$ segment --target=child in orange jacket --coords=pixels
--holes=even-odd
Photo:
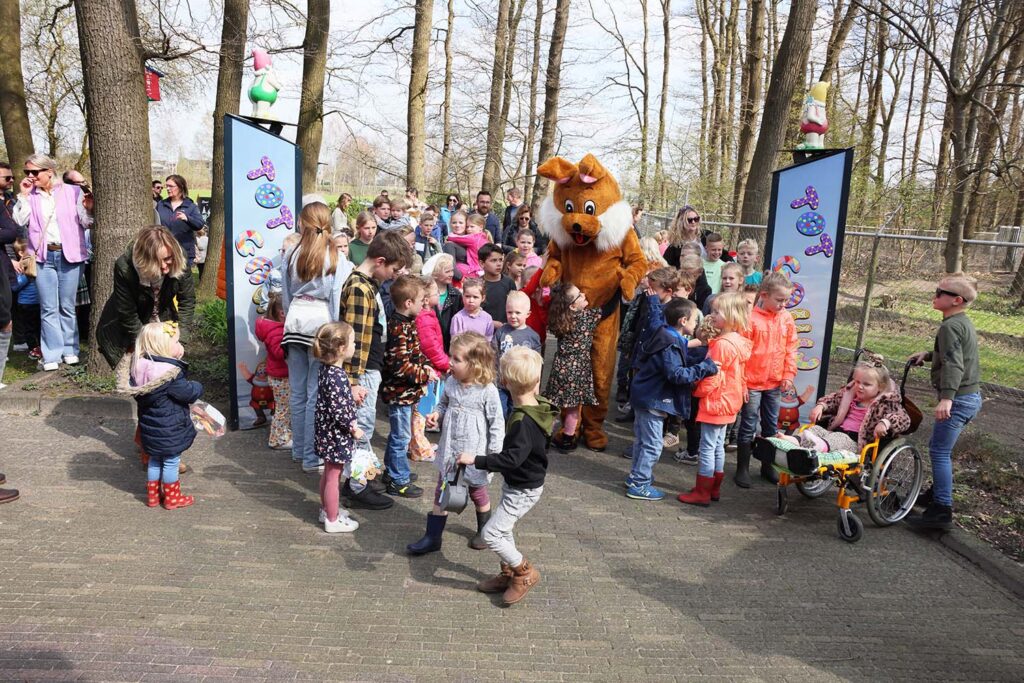
[[[759,418],[762,435],[772,435],[777,432],[782,392],[794,390],[793,381],[796,376],[797,333],[794,320],[786,308],[793,291],[793,285],[783,273],[772,272],[763,276],[758,295],[758,303],[751,312],[749,329],[743,334],[752,344],[753,350],[746,368],[748,396],[741,413],[737,444],[737,467],[734,481],[740,488],[750,488],[749,463]],[[770,462],[761,464],[761,477],[773,483],[777,483],[777,476]]]
[[[744,369],[751,355],[751,341],[743,335],[748,326],[749,316],[746,301],[741,293],[729,292],[717,296],[712,305],[712,313],[706,318],[721,333],[709,341],[707,357],[715,362],[719,369],[718,373],[701,380],[692,394],[700,399],[697,421],[701,428],[698,472],[695,486],[690,492],[678,494],[680,502],[707,507],[711,501],[719,501],[721,484],[724,477],[724,449],[726,433],[729,425],[734,422],[742,406],[747,388]]]

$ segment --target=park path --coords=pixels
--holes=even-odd
[[[185,476],[185,491],[198,496],[195,507],[173,512],[148,509],[141,502],[144,475],[134,455],[131,421],[55,416],[2,418],[0,468],[23,499],[0,508],[0,680],[167,681],[204,680],[466,681],[489,680],[667,681],[701,677],[717,680],[1019,680],[1024,667],[1024,604],[940,544],[902,528],[868,528],[861,543],[848,546],[836,537],[832,502],[793,499],[785,519],[773,515],[773,489],[764,484],[742,493],[727,483],[722,501],[708,510],[687,508],[670,499],[654,505],[626,500],[621,485],[628,463],[611,452],[625,444],[620,427],[607,454],[553,455],[544,497],[517,530],[521,547],[543,572],[542,583],[517,607],[502,609],[472,586],[498,567],[493,553],[468,549],[472,513],[452,518],[441,554],[407,559],[403,546],[421,534],[428,500],[400,500],[390,511],[356,513],[363,526],[353,535],[325,535],[316,523],[316,479],[302,473],[285,454],[264,449],[265,431],[230,434],[216,441],[201,436],[185,458],[196,471]],[[692,481],[694,470],[666,460],[655,471],[657,483],[674,492]],[[425,486],[434,478],[433,465],[415,464]]]

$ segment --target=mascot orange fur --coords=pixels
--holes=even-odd
[[[595,332],[592,355],[595,394],[599,403],[594,406],[584,406],[582,412],[582,435],[587,448],[599,451],[606,449],[608,439],[602,427],[607,413],[616,359],[615,351],[619,328],[620,300],[633,298],[638,284],[646,272],[646,261],[632,226],[631,207],[623,199],[617,182],[593,155],[588,154],[577,165],[559,157],[550,158],[536,170],[540,175],[554,181],[553,191],[540,205],[537,218],[539,228],[549,237],[548,258],[541,280],[542,286],[550,286],[560,281],[571,283],[583,291],[591,305],[602,308],[602,319]]]

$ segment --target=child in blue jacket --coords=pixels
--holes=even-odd
[[[717,373],[717,367],[713,361],[705,358],[706,350],[700,347],[688,348],[689,339],[697,325],[698,311],[695,304],[688,299],[673,299],[664,308],[666,324],[656,331],[652,337],[640,345],[635,364],[636,372],[631,385],[631,404],[635,414],[634,428],[635,440],[631,471],[625,482],[628,498],[639,500],[658,501],[665,497],[665,493],[652,486],[652,472],[662,453],[664,422],[669,415],[686,420],[690,414],[692,385],[703,378]]]
[[[122,362],[118,367],[119,383],[122,389],[133,395],[138,405],[138,418],[142,448],[149,456],[147,475],[147,506],[155,507],[162,502],[164,508],[169,510],[192,505],[195,498],[181,494],[179,475],[180,455],[191,446],[196,436],[196,431],[191,418],[191,404],[200,399],[204,391],[201,384],[187,379],[187,364],[181,360],[184,350],[180,342],[177,322],[153,322],[143,326],[139,333],[129,369],[127,362]]]

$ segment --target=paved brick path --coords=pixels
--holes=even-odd
[[[185,489],[199,498],[196,507],[174,512],[146,509],[141,501],[144,475],[133,455],[130,421],[4,416],[0,468],[23,493],[22,501],[0,507],[0,680],[220,680],[461,681],[494,680],[664,681],[690,678],[824,681],[842,679],[1019,680],[1024,667],[1024,605],[940,545],[903,528],[867,529],[862,542],[851,547],[835,537],[833,503],[792,499],[788,517],[775,518],[769,486],[742,493],[727,484],[722,502],[708,510],[687,509],[673,501],[645,505],[625,499],[620,484],[628,463],[613,454],[554,455],[544,497],[517,533],[522,548],[544,573],[542,582],[521,605],[506,610],[471,587],[498,566],[492,553],[467,549],[472,513],[451,520],[442,554],[408,559],[402,549],[421,532],[428,500],[400,501],[389,511],[356,515],[364,525],[353,535],[326,536],[315,523],[315,483],[284,455],[263,449],[266,431],[231,434],[215,442],[201,437],[186,459],[197,471],[185,477]],[[692,481],[694,470],[667,460],[656,468],[657,482],[674,492]],[[432,480],[432,465],[417,464],[422,479]]]

